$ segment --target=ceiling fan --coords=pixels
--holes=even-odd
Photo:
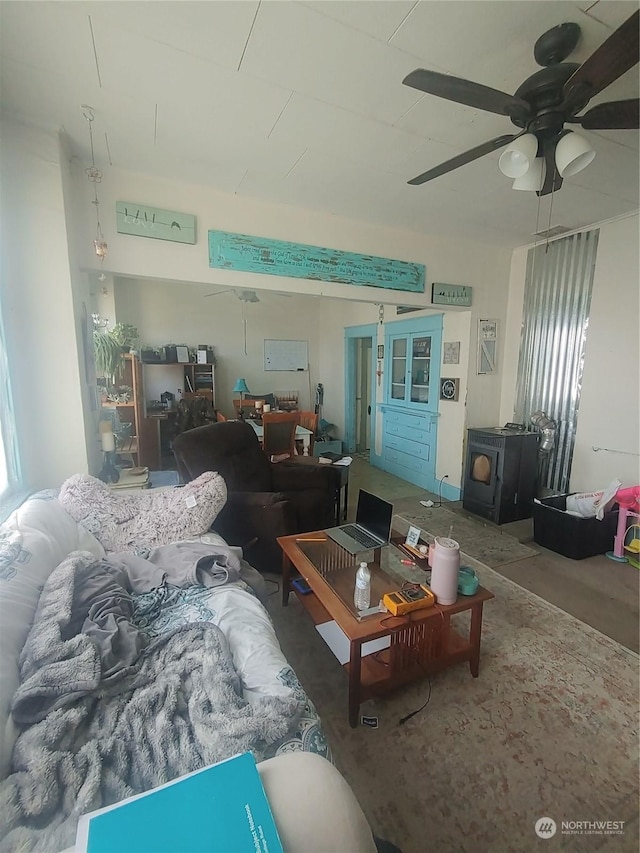
[[[223,290],[203,295],[205,297],[216,296],[224,293],[233,292],[242,303],[254,303],[261,302],[256,292],[252,290],[241,290],[233,288],[228,288]],[[274,293],[273,295],[284,297],[290,297],[292,294],[280,293]]]
[[[238,290],[234,288],[229,288],[203,295],[205,298],[219,295],[233,291],[239,300],[245,303],[254,303],[260,301],[255,291],[249,290]]]
[[[582,65],[564,61],[575,48],[580,37],[580,26],[574,23],[563,23],[544,33],[534,44],[534,58],[542,68],[527,79],[513,95],[464,79],[423,69],[416,69],[403,80],[403,84],[432,95],[486,111],[508,116],[513,124],[523,129],[520,133],[501,135],[461,154],[408,181],[412,185],[420,185],[508,145],[500,160],[500,169],[506,176],[515,178],[514,189],[535,189],[539,197],[560,189],[564,177],[575,174],[590,163],[595,155],[587,140],[566,128],[564,124],[576,124],[587,130],[639,129],[639,99],[632,99],[598,104],[579,116],[590,100],[639,62],[639,10],[608,37]]]

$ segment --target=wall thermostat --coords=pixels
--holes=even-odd
[[[443,400],[457,401],[459,394],[459,378],[441,378],[440,383],[440,399]]]

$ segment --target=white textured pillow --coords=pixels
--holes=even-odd
[[[96,478],[82,474],[75,475],[63,483],[59,495],[59,500],[71,516],[87,528],[101,543],[107,551],[137,551],[182,540],[205,533],[225,505],[227,496],[226,484],[219,474],[205,471],[201,476],[181,487],[170,487],[121,493],[110,489],[106,484]]]
[[[8,770],[11,752],[17,733],[9,713],[10,703],[19,683],[18,660],[33,620],[42,588],[51,571],[71,552],[77,550],[89,551],[97,556],[104,556],[104,550],[98,541],[66,512],[53,493],[47,498],[43,496],[34,497],[23,504],[0,527],[0,778],[4,778]]]

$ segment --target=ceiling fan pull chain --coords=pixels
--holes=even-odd
[[[548,224],[547,229],[545,249],[545,254],[548,253],[549,247],[549,238],[551,226],[553,204],[556,188],[556,175],[557,169],[555,163],[555,156],[554,159],[554,163],[552,183],[551,196],[549,210]]]

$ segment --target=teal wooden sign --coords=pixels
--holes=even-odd
[[[192,244],[196,244],[196,216],[147,206],[136,203],[116,201],[116,220],[118,233]]]
[[[209,267],[333,282],[416,292],[424,292],[425,280],[425,266],[420,264],[308,245],[222,231],[209,231]]]
[[[432,283],[432,304],[447,305],[454,305],[468,307],[472,305],[472,287],[460,285],[453,285],[438,283]]]

